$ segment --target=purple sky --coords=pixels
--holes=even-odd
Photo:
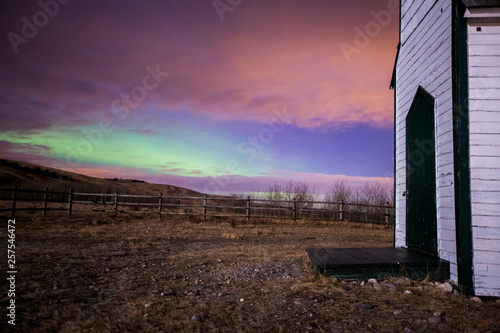
[[[321,194],[336,179],[345,179],[355,184],[376,180],[388,186],[393,182],[393,94],[388,88],[398,39],[398,1],[331,1],[326,0],[256,1],[245,0],[219,1],[91,1],[44,0],[28,2],[5,1],[0,4],[0,26],[3,37],[0,52],[0,157],[31,162],[96,176],[140,179],[186,187],[210,193],[262,191],[275,181],[306,181]]]

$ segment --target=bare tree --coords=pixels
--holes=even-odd
[[[285,197],[287,201],[292,201],[294,197],[294,189],[295,185],[293,180],[289,180],[289,181],[285,183],[283,188],[284,192],[284,197]]]
[[[284,184],[284,196],[287,201],[292,201],[295,199],[297,202],[297,208],[312,208],[313,204],[314,198],[313,190],[311,190],[306,182],[295,182],[291,180]]]
[[[362,199],[361,200],[363,204],[376,205],[385,205],[389,199],[389,195],[384,187],[379,183],[372,183],[366,182],[360,189],[360,195]]]
[[[282,187],[279,183],[275,181],[273,185],[269,186],[268,190],[265,195],[266,199],[269,200],[286,200],[284,197],[282,189]]]
[[[337,180],[329,187],[325,196],[325,201],[334,203],[338,203],[342,201],[346,202],[350,202],[353,198],[353,190],[351,186],[347,182],[344,178],[343,180]]]
[[[295,197],[297,201],[302,203],[300,207],[307,208],[313,208],[314,194],[314,187],[311,191],[308,184],[304,182],[299,182],[301,183],[297,183],[294,189],[295,195]]]

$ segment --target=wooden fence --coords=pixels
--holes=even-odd
[[[114,216],[121,214],[150,214],[157,215],[160,219],[164,216],[177,215],[200,216],[204,219],[218,217],[246,218],[249,222],[251,218],[265,218],[349,221],[392,224],[394,220],[394,207],[387,204],[382,206],[353,203],[316,201],[278,200],[270,200],[250,198],[237,198],[217,196],[201,196],[197,197],[187,196],[138,195],[111,193],[82,193],[74,192],[72,188],[67,192],[59,192],[49,191],[47,187],[43,190],[35,190],[19,189],[15,186],[11,188],[0,188],[0,212],[9,212],[14,219],[17,211],[42,212],[44,216],[50,211],[66,211],[69,216],[74,212],[95,212],[110,213]]]

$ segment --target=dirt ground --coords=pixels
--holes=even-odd
[[[445,292],[436,287],[432,281],[415,281],[393,278],[375,285],[364,281],[341,281],[320,276],[311,267],[304,248],[311,247],[392,247],[393,230],[380,226],[327,222],[272,222],[248,225],[239,221],[225,221],[163,220],[122,216],[116,218],[99,216],[47,217],[27,217],[16,218],[16,329],[7,324],[6,308],[9,301],[5,277],[1,283],[2,331],[31,332],[183,332],[482,332],[500,332],[500,301],[484,298],[480,304],[463,295]],[[1,231],[2,257],[7,255],[7,218],[3,218]],[[4,277],[7,271],[4,259],[1,265]]]

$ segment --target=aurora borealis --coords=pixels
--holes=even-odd
[[[395,1],[329,1],[325,0],[259,1],[242,0],[222,1],[71,1],[42,0],[38,2],[3,2],[0,6],[2,42],[0,53],[0,157],[30,162],[100,177],[131,178],[180,186],[211,193],[262,191],[275,181],[306,181],[320,194],[334,180],[342,178],[352,182],[379,181],[385,185],[393,184],[393,94],[388,88],[398,39],[398,15],[394,8]]]

